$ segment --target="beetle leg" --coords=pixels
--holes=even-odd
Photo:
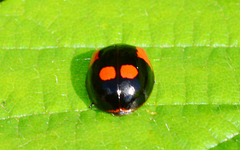
[[[94,103],[90,103],[92,104],[88,107],[91,108],[93,108],[91,107],[95,104]]]

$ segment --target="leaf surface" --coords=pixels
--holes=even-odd
[[[0,2],[0,126],[0,149],[124,149],[239,149],[240,112],[239,108],[240,88],[240,51],[239,47],[240,35],[240,8],[239,1],[217,1],[209,0],[187,1],[183,0],[179,1],[137,0],[122,1],[72,0],[33,1],[27,0],[23,1],[5,0]],[[119,117],[105,113],[95,108],[89,109],[90,102],[85,87],[86,74],[91,55],[95,50],[115,43],[124,43],[142,47],[147,53],[154,69],[156,83],[153,91],[146,104],[130,115]]]

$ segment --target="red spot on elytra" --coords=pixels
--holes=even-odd
[[[136,47],[137,51],[137,55],[138,57],[143,59],[147,64],[148,62],[148,65],[152,68],[151,64],[146,53],[142,48],[138,47]]]
[[[99,75],[100,79],[104,81],[114,79],[116,76],[116,72],[114,67],[112,66],[106,66],[108,67],[103,67],[100,71]]]
[[[120,71],[120,75],[121,73],[122,78],[134,79],[138,74],[138,71],[135,66],[131,65],[122,65]]]
[[[99,59],[99,50],[98,50],[94,52],[91,58],[90,64],[89,67],[98,59]]]

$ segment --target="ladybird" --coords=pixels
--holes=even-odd
[[[88,94],[92,102],[96,107],[104,111],[117,115],[123,115],[128,114],[132,112],[144,104],[148,98],[153,88],[154,82],[154,76],[153,69],[146,53],[142,48],[129,45],[121,44],[115,44],[96,51],[94,52],[92,56],[87,74],[86,81],[86,86]]]

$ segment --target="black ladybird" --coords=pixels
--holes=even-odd
[[[119,115],[124,115],[130,113],[135,110],[145,102],[148,98],[153,88],[154,82],[154,75],[152,67],[148,58],[145,51],[141,48],[129,45],[117,44],[118,45],[113,45],[94,52],[92,56],[87,75],[86,82],[86,87],[90,98],[93,104],[100,109],[107,112]]]

